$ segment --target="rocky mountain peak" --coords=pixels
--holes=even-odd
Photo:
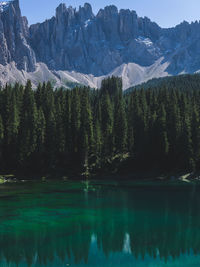
[[[65,4],[63,3],[61,3],[56,9],[56,17],[57,17],[64,13],[65,11],[66,13],[66,9],[67,9]]]
[[[11,0],[13,1],[9,0],[11,1],[0,1],[0,13],[4,12],[9,9],[9,8],[13,6],[15,9],[19,9],[19,0]]]
[[[30,46],[28,42],[29,34],[28,24],[26,18],[22,17],[19,5],[19,0],[13,0],[15,1],[0,2],[1,11],[0,16],[0,64],[5,65],[14,61],[17,67],[17,68],[22,70],[29,71],[33,71],[35,68],[35,64],[36,62],[34,53]]]
[[[146,18],[139,18],[135,11],[125,10],[118,11],[117,7],[113,5],[107,6],[99,11],[96,16],[93,14],[91,5],[86,3],[77,10],[64,4],[60,4],[56,10],[56,17],[44,22],[30,27],[30,38],[32,47],[36,54],[38,61],[46,63],[50,69],[63,70],[73,70],[86,73],[86,74],[105,75],[121,64],[130,62],[140,63],[145,66],[154,62],[159,56],[158,49],[153,49],[144,42],[138,42],[136,39],[141,36],[145,38],[154,39],[158,38],[160,33],[160,29],[157,25]]]
[[[118,14],[118,8],[116,6],[112,5],[108,6],[107,5],[104,9],[100,9],[97,15],[97,18],[103,18],[103,19],[112,17],[113,16],[117,16]]]
[[[15,7],[13,8],[18,9],[19,8],[20,9],[19,0],[11,0],[10,3]],[[20,12],[21,12],[22,11],[20,11]]]
[[[111,5],[99,10],[98,15],[94,15],[90,4],[86,3],[77,9],[62,3],[57,7],[55,16],[42,23],[38,23],[29,27],[27,19],[21,16],[19,4],[19,0],[0,2],[0,71],[2,66],[15,65],[18,70],[24,70],[27,72],[33,72],[40,63],[45,73],[56,73],[62,76],[60,73],[68,71],[67,76],[74,71],[78,76],[84,77],[84,81],[93,77],[103,77],[113,74],[118,74],[125,77],[126,84],[131,86],[135,80],[140,81],[147,80],[148,77],[159,77],[164,75],[195,72],[200,70],[200,22],[190,23],[184,22],[175,27],[167,29],[163,29],[146,17],[139,17],[136,12],[128,9],[124,9],[118,10],[116,6]]]
[[[81,5],[77,11],[76,8],[71,7],[73,6],[66,7],[66,5],[62,3],[62,4],[59,5],[56,10],[56,17],[59,21],[59,19],[64,20],[62,23],[66,23],[75,24],[84,22],[90,19],[94,18],[94,16],[91,5],[89,3],[85,3],[83,7]]]
[[[90,3],[86,3],[84,4],[84,8],[86,11],[87,9],[89,13],[90,11],[91,15],[93,13],[92,10],[92,5],[91,7]]]
[[[91,5],[89,3],[85,3],[83,7],[80,6],[79,9],[78,14],[79,16],[81,21],[86,21],[90,19],[94,18],[94,16]]]

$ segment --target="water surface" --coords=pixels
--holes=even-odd
[[[196,186],[160,186],[156,185],[146,186],[135,186],[127,183],[118,185],[113,183],[109,184],[94,183],[88,187],[85,183],[59,182],[50,182],[42,183],[31,182],[23,184],[0,185],[0,267],[24,267],[28,266],[41,267],[62,267],[66,266],[83,267],[116,267],[120,266],[127,267],[131,266],[138,267],[159,267],[200,266],[200,188]]]

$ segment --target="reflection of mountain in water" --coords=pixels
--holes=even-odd
[[[19,264],[19,267],[32,266],[64,266],[68,263],[72,266],[82,266],[88,262],[88,266],[105,266],[110,261],[114,264],[108,266],[128,266],[134,262],[139,266],[144,266],[148,262],[156,262],[157,266],[162,266],[163,262],[170,263],[181,261],[186,264],[188,260],[200,261],[200,222],[199,207],[200,201],[198,188],[161,188],[157,187],[133,189],[129,188],[105,187],[89,193],[78,190],[70,193],[62,188],[62,192],[40,194],[40,199],[33,201],[34,195],[30,196],[25,195],[14,197],[15,205],[12,211],[3,207],[8,200],[4,199],[0,206],[0,253],[1,257],[0,266],[10,267],[15,266],[10,264]],[[41,218],[36,219],[37,215]]]

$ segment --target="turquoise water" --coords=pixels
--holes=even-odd
[[[28,266],[43,267],[64,267],[68,266],[81,267],[87,266],[108,267],[128,266],[141,267],[175,267],[200,266],[200,188],[196,186],[136,186],[129,184],[106,184],[94,183],[88,186],[84,183],[54,182],[39,183],[29,182],[30,183],[4,185],[0,185],[0,267],[24,267]]]

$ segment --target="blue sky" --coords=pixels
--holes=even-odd
[[[87,1],[79,0],[20,0],[20,5],[22,10],[22,14],[27,16],[30,24],[43,21],[47,18],[49,18],[55,14],[55,9],[61,2],[66,4],[67,6],[71,5],[74,7],[85,4],[83,3],[88,2],[92,5],[94,13],[97,13],[97,11],[107,5],[113,4],[120,8],[129,8],[136,11],[139,16],[147,16],[152,20],[156,22],[163,27],[171,27],[176,25],[184,20],[191,22],[191,21],[200,20],[200,0],[89,0]]]

